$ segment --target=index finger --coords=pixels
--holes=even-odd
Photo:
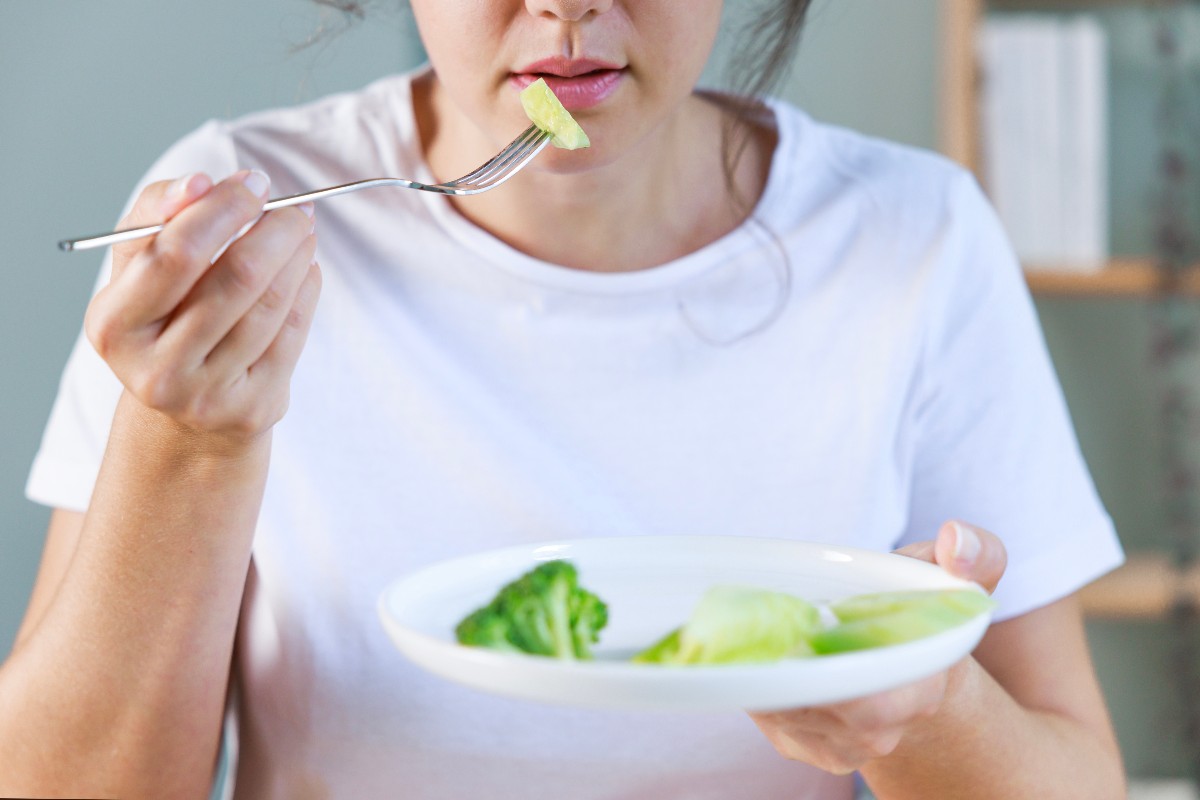
[[[172,180],[154,182],[145,187],[128,213],[121,220],[117,228],[132,228],[165,223],[189,205],[205,195],[213,186],[212,178],[203,173],[192,173]],[[130,260],[149,245],[151,237],[140,239],[113,245],[113,275],[117,275]]]

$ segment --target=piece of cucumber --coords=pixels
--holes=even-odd
[[[559,148],[571,150],[589,147],[591,142],[583,130],[554,94],[543,78],[539,78],[520,92],[520,98],[525,112],[531,121],[540,129],[553,135],[551,144]]]
[[[995,601],[981,592],[970,589],[951,589],[946,590],[918,590],[865,594],[849,597],[833,603],[830,607],[840,622],[844,623],[904,610],[932,607],[944,607],[959,611],[968,618],[995,607]]]
[[[908,642],[944,631],[962,624],[993,607],[995,602],[982,593],[972,590],[947,590],[886,593],[851,597],[832,605],[831,609],[839,620],[839,624],[819,632],[809,641],[817,654],[840,653]]]

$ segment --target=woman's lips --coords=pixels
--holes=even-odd
[[[519,91],[539,78],[543,78],[568,111],[584,110],[598,105],[615,92],[626,75],[623,69],[598,62],[568,62],[551,59],[533,64],[519,72],[513,73],[510,80]]]

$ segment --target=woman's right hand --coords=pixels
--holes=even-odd
[[[312,209],[287,208],[261,214],[269,186],[260,173],[241,172],[217,184],[202,174],[150,185],[123,221],[127,226],[168,221],[154,238],[118,245],[113,252],[111,281],[94,297],[85,318],[86,335],[125,387],[85,515],[57,511],[18,643],[0,671],[0,740],[20,747],[0,747],[0,796],[207,797],[218,753],[234,644],[267,473],[269,430],[286,409],[291,375],[306,338],[319,292]]]
[[[307,336],[320,290],[320,271],[314,259],[316,240],[312,205],[261,212],[270,186],[265,174],[244,170],[215,185],[203,173],[152,184],[141,193],[122,226],[137,226],[168,220],[163,230],[154,237],[114,246],[111,282],[98,293],[87,310],[84,326],[89,340],[134,398],[189,431],[234,444],[252,441],[272,427],[286,412],[291,375]]]

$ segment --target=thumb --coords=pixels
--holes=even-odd
[[[994,591],[1007,566],[1007,552],[1000,538],[987,530],[953,519],[943,524],[939,530],[934,545],[934,561],[955,576],[979,583],[990,593]]]
[[[209,191],[213,185],[212,179],[202,173],[194,173],[171,180],[148,184],[139,195],[130,210],[119,223],[119,228],[132,228],[158,224],[168,221],[186,207]],[[113,245],[113,269],[115,274],[135,255],[146,247],[150,239],[145,238]]]

